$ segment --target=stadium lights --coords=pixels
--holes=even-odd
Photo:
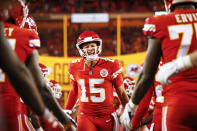
[[[105,23],[109,22],[109,14],[107,13],[75,13],[71,14],[71,22],[74,23]]]

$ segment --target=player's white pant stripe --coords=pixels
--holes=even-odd
[[[116,116],[116,112],[115,112],[111,114],[113,116],[114,120],[114,124],[113,131],[120,131],[120,127],[117,115]]]
[[[24,118],[26,126],[27,127],[29,131],[35,131],[31,123],[27,117],[28,116],[24,115]]]
[[[22,131],[22,125],[21,114],[17,116],[18,118],[18,129],[19,127],[18,131]]]
[[[162,119],[162,131],[167,131],[167,126],[166,122],[167,116],[167,112],[168,106],[164,106],[162,110],[162,116],[163,114]]]

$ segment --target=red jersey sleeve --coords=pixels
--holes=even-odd
[[[68,70],[69,75],[71,80],[72,88],[69,93],[68,99],[67,102],[65,109],[69,110],[73,110],[72,109],[74,106],[77,100],[78,96],[78,86],[77,82],[74,77],[74,73],[73,72],[75,68],[74,67],[74,63],[76,63],[72,61],[69,65]]]
[[[132,126],[134,127],[132,128],[135,128],[139,125],[143,118],[146,114],[148,111],[150,103],[153,93],[153,88],[150,88],[142,100],[139,104],[135,114],[131,122]]]
[[[30,56],[34,50],[35,49],[39,48],[41,43],[40,44],[40,39],[38,35],[33,31],[29,30],[26,29],[24,32],[24,34],[27,36],[23,38],[25,39],[20,39],[22,40],[26,39],[25,40],[26,43],[24,47],[26,51],[28,57],[29,56]]]
[[[121,64],[118,60],[114,60],[114,64],[112,68],[112,73],[111,78],[112,82],[115,87],[119,87],[123,84],[122,69],[122,65]]]
[[[74,67],[72,62],[71,62],[68,67],[68,73],[69,75],[71,80],[76,81],[75,77],[74,79],[73,69]]]
[[[147,18],[145,21],[144,27],[143,28],[143,32],[145,36],[150,36],[154,37],[158,39],[161,39],[163,36],[162,29],[163,31],[161,24],[157,24],[159,23],[159,19],[157,18],[160,16],[154,16]]]
[[[77,82],[72,80],[72,88],[70,92],[69,93],[67,103],[65,109],[70,110],[72,110],[78,98],[78,89]]]

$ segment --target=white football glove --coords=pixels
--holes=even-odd
[[[157,74],[156,75],[156,81],[160,82],[162,84],[169,84],[172,82],[168,79],[172,76],[179,73],[179,72],[189,68],[193,65],[192,64],[189,56],[183,56],[185,57],[180,57],[177,59],[171,62],[167,63],[160,67],[160,68]]]
[[[135,111],[137,106],[133,104],[131,100],[126,104],[126,105],[124,109],[124,111],[121,115],[120,118],[120,122],[122,126],[122,127],[126,127],[128,129],[132,129],[131,120],[130,116],[134,116]]]

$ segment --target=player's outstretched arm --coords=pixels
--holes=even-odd
[[[46,105],[54,114],[62,124],[67,124],[69,121],[67,117],[63,112],[60,106],[56,100],[53,96],[46,84],[41,74],[40,68],[38,62],[38,54],[37,50],[34,50],[32,54],[32,55],[29,56],[27,62],[26,60],[26,64],[29,69],[33,75],[33,77],[40,92],[45,104],[46,104]]]
[[[129,99],[124,88],[124,84],[120,85],[119,87],[115,87],[119,100],[120,98],[121,104],[122,104],[124,108],[124,112],[121,114],[120,118],[120,122],[122,126],[127,128],[130,129],[132,128],[130,122],[130,120],[131,122],[129,113],[133,111],[130,110],[129,104],[126,103],[128,103]],[[117,79],[119,79],[118,77]]]
[[[161,55],[161,45],[158,39],[152,37],[148,39],[148,47],[146,56],[143,68],[143,70],[139,77],[135,87],[134,92],[132,96],[132,102],[136,105],[138,105],[141,100],[145,95],[150,87],[152,86],[157,68],[159,64]]]
[[[123,83],[120,87],[116,88],[115,88],[117,93],[122,105],[123,105],[124,108],[125,106],[129,100],[129,99],[124,88],[124,87]]]

